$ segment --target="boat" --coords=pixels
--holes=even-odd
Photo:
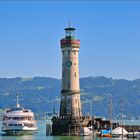
[[[139,132],[128,132],[127,137],[130,138],[139,138],[139,134],[140,134]]]
[[[23,135],[27,134],[25,135],[33,134],[37,132],[37,127],[36,120],[34,118],[34,114],[31,110],[22,108],[18,102],[18,95],[17,98],[17,102],[16,107],[10,108],[11,109],[6,109],[4,113],[3,114],[2,126],[1,130],[4,134],[5,135]]]
[[[139,140],[140,138],[140,132],[138,130],[138,134],[137,132],[136,136]]]
[[[112,138],[123,139],[127,138],[127,136],[128,132],[123,128],[123,115],[124,117],[123,113],[123,109],[124,111],[123,106],[124,102],[123,101],[123,97],[121,100],[121,117],[122,125],[112,130]]]
[[[125,138],[127,136],[128,132],[122,127],[118,127],[112,130],[112,138]]]
[[[111,131],[112,130],[108,130],[105,129],[101,130],[101,131],[99,135],[99,137],[105,137],[112,138]]]
[[[90,127],[81,127],[80,130],[80,135],[83,136],[93,136],[93,130],[92,126],[88,126]]]

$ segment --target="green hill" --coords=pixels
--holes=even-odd
[[[114,117],[118,117],[121,113],[121,98],[123,98],[124,106],[124,114],[129,117],[129,118],[133,116],[138,117],[140,116],[140,112],[139,108],[140,104],[140,79],[135,80],[131,81],[123,79],[118,79],[118,80],[101,76],[99,77],[93,77],[81,78],[80,81],[81,92],[82,110],[83,114],[85,114],[89,112],[91,112],[91,98],[93,101],[93,106],[92,107],[93,111],[93,115],[109,117],[109,99],[112,95],[113,107],[113,115]],[[19,78],[0,78],[0,107],[1,109],[8,108],[15,105],[16,103],[15,99],[16,97],[16,93],[19,93],[20,103],[25,108],[29,108],[35,112],[37,113],[44,114],[45,112],[49,112],[53,110],[54,106],[57,112],[59,112],[60,93],[61,89],[61,80],[53,78],[43,77],[26,78],[22,78],[18,77]]]

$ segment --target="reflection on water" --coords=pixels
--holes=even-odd
[[[38,130],[37,134],[33,135],[25,136],[27,135],[23,136],[0,136],[0,140],[119,140],[116,138],[117,139],[104,138],[100,138],[102,139],[98,138],[94,138],[91,136],[83,136],[85,137],[81,136],[45,136],[46,122],[44,121],[38,121]],[[0,129],[1,127],[1,121],[0,123]],[[133,139],[129,139],[127,140],[131,140]]]
[[[113,139],[109,138],[94,138],[91,136],[83,136],[85,137],[81,136],[0,136],[0,140],[119,140],[117,138],[115,139],[111,138]],[[129,139],[127,140],[131,140],[133,139]]]
[[[75,137],[74,136],[72,137],[58,137],[58,139],[55,139],[53,136],[53,140],[121,140],[123,139],[121,138],[94,138],[91,136],[86,136],[82,137],[84,136],[77,137],[79,136]],[[128,140],[134,140],[135,139],[127,139]],[[126,139],[125,137],[123,140],[127,140]],[[136,138],[135,140],[138,140]]]
[[[118,140],[118,138],[113,138],[115,139],[111,138],[113,139],[109,138],[94,138],[91,136],[83,136],[85,137],[81,136],[2,136],[1,138],[0,136],[0,140]],[[127,140],[131,140],[133,139],[129,139]]]
[[[2,136],[1,135],[0,140],[35,140],[33,136]]]

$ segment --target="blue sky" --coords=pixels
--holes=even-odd
[[[34,1],[8,2],[0,1],[0,77],[27,77],[40,76],[61,78],[61,58],[60,39],[64,37],[64,28],[68,26],[68,19],[71,18],[71,25],[76,28],[76,38],[80,39],[81,43],[81,47],[79,53],[80,77],[95,76],[99,76],[101,75],[114,78],[136,79],[140,77],[140,2],[136,1],[112,1],[86,1],[66,1],[46,1]]]

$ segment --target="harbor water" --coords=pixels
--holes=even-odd
[[[16,136],[0,136],[0,140],[110,140],[110,138],[94,138],[91,136],[46,136],[46,124],[47,122],[43,120],[39,121],[38,122],[38,132],[36,134],[32,135]],[[131,125],[131,123],[140,124],[140,121],[133,122],[129,121],[128,121]],[[0,129],[1,127],[1,121],[0,123]],[[118,139],[113,139],[112,137],[112,140],[116,140]],[[133,139],[128,139],[131,140]]]

